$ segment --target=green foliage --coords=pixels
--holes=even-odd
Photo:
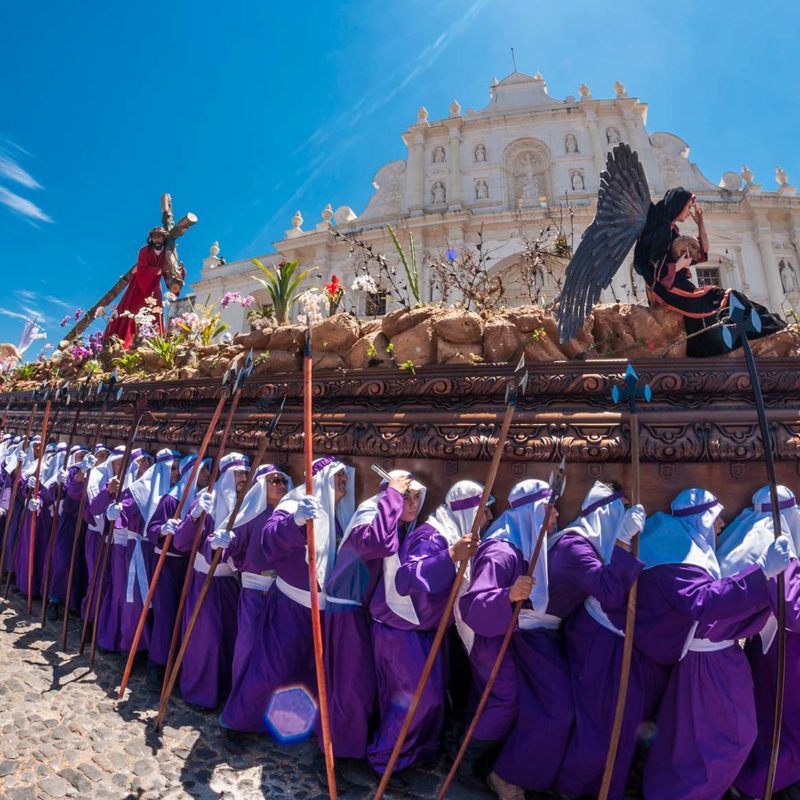
[[[416,371],[414,362],[410,359],[408,359],[402,363],[398,365],[400,370],[405,370],[410,371],[414,375],[416,375]]]
[[[369,343],[367,351],[367,355],[371,358],[376,356],[377,355],[377,351],[375,347],[374,340]]]
[[[308,274],[308,270],[298,273],[299,260],[279,264],[273,267],[267,267],[257,259],[252,259],[253,263],[265,274],[266,280],[254,275],[254,277],[268,292],[275,317],[278,324],[286,324],[288,315],[299,294],[298,290],[301,283]]]
[[[84,372],[91,378],[96,376],[102,373],[103,369],[101,363],[95,359],[91,359],[86,361],[83,367]]]
[[[173,338],[158,335],[146,340],[145,346],[154,353],[158,355],[167,367],[171,369],[175,366],[176,360],[181,350],[180,346],[183,342],[183,338],[180,335]]]
[[[255,357],[253,362],[254,366],[258,366],[264,363],[268,360],[270,356],[270,350],[266,350]]]
[[[141,356],[135,352],[131,352],[112,359],[112,365],[120,370],[126,375],[130,375],[134,373],[141,360]]]
[[[33,363],[25,363],[27,364],[22,364],[13,369],[13,374],[17,380],[28,380],[34,377],[37,365]]]
[[[425,304],[421,297],[420,284],[420,278],[413,236],[410,232],[408,236],[409,246],[409,252],[407,256],[404,249],[391,225],[387,225],[392,241],[405,271],[408,288],[415,302],[416,308]]]

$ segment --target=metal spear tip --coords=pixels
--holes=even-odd
[[[529,374],[527,369],[518,383],[518,394],[524,396],[526,392],[529,379]]]
[[[514,371],[516,373],[521,372],[525,367],[525,354],[523,349],[523,351],[517,364]]]
[[[619,403],[621,399],[619,386],[615,385],[612,388],[612,399],[614,403]]]
[[[631,363],[628,363],[625,374],[625,378],[626,382],[638,382],[639,377]]]
[[[646,402],[650,402],[652,398],[652,392],[651,388],[649,384],[645,384],[643,391],[643,395]]]
[[[118,401],[121,399],[124,392],[124,389],[121,385],[117,390],[115,396],[116,401]]]
[[[252,373],[254,365],[253,349],[251,348],[246,358],[245,363],[243,368],[245,376],[249,378]]]

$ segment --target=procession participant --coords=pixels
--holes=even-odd
[[[102,603],[96,623],[98,627],[97,636],[97,647],[107,652],[117,652],[123,649],[122,642],[122,621],[127,603],[128,569],[128,531],[122,525],[121,515],[123,506],[117,498],[124,497],[130,498],[129,491],[130,486],[145,475],[151,467],[153,460],[152,456],[142,449],[135,449],[132,453],[126,473],[114,501],[107,506],[105,516],[112,525],[112,535],[110,557],[110,568],[98,578],[106,581],[102,594]],[[106,484],[109,491],[114,486]]]
[[[38,457],[41,440],[41,436],[35,435],[29,439],[27,448],[23,451],[20,445],[7,459],[9,489],[13,489],[13,480],[17,481],[18,487],[11,519],[7,532],[8,541],[6,545],[5,561],[3,565],[3,572],[6,574],[14,572],[13,560],[15,543],[22,520],[26,517],[27,501],[25,495],[27,484],[27,479],[35,468]],[[20,466],[19,473],[15,476],[15,470]],[[28,471],[28,475],[22,475]]]
[[[146,681],[147,687],[151,692],[161,692],[164,668],[167,663],[174,624],[188,561],[186,554],[179,552],[171,544],[152,599],[151,629]],[[179,467],[179,480],[161,500],[147,528],[147,538],[154,548],[154,562],[160,557],[161,551],[159,540],[165,533],[176,529],[180,520],[172,520],[182,497],[186,495],[181,518],[185,519],[189,513],[194,520],[204,511],[212,510],[212,497],[206,493],[202,493],[207,503],[193,504],[198,491],[207,487],[210,473],[211,458],[204,459],[196,475],[192,487],[189,483],[197,458],[194,453],[181,459]]]
[[[104,464],[111,454],[111,449],[106,445],[102,443],[99,443],[94,446],[93,454],[96,458],[97,466]]]
[[[269,517],[280,501],[293,486],[290,476],[272,464],[262,464],[255,472],[252,485],[244,499],[240,510],[232,527],[234,535],[228,547],[228,558],[239,572],[241,585],[237,610],[237,630],[231,669],[232,684],[237,683],[246,670],[253,646],[266,605],[267,592],[274,581],[274,574],[269,568],[261,540],[261,533]]]
[[[650,628],[650,636],[659,640],[662,651],[672,650],[673,664],[657,717],[657,733],[647,753],[643,775],[643,791],[648,800],[717,800],[725,794],[742,767],[756,738],[756,710],[749,664],[736,640],[759,632],[770,615],[769,580],[790,565],[790,548],[787,536],[774,540],[758,554],[757,561],[732,577],[722,577],[715,550],[715,538],[722,528],[721,505],[713,494],[700,488],[682,491],[671,504],[671,515],[660,513],[649,519],[639,552],[647,567],[640,580],[639,594],[642,628]]]
[[[84,508],[84,521],[86,528],[84,543],[84,562],[87,575],[90,579],[93,574],[106,519],[105,512],[119,492],[120,483],[119,474],[125,449],[124,445],[119,445],[103,461],[98,463],[89,473],[87,487],[87,501]],[[88,608],[89,581],[81,601],[81,618],[85,619],[88,613],[90,617],[90,621],[94,622],[94,607]]]
[[[502,798],[525,797],[522,787],[543,791],[549,788],[557,775],[572,730],[573,708],[569,671],[561,628],[563,616],[574,609],[559,606],[564,600],[548,551],[557,543],[557,512],[551,513],[546,542],[540,553],[531,579],[527,574],[552,491],[545,481],[528,479],[514,485],[509,495],[509,509],[488,529],[472,563],[470,584],[459,602],[460,614],[469,631],[470,659],[478,690],[482,693],[518,600],[525,600],[510,647],[503,660],[488,701],[458,772],[461,779],[472,784],[485,777],[493,756],[497,757],[487,783]]]
[[[558,606],[566,620],[564,630],[574,710],[574,725],[555,784],[559,792],[573,798],[598,794],[612,727],[617,688],[620,680],[627,596],[644,565],[627,550],[631,540],[644,527],[645,511],[639,504],[626,509],[627,499],[619,484],[610,485],[597,481],[584,498],[579,518],[561,531],[558,540],[548,552],[548,565],[559,578],[553,585],[560,595]],[[635,747],[637,730],[643,711],[643,680],[637,662],[632,670],[610,797],[621,798]]]
[[[397,697],[413,697],[429,652],[460,562],[471,557],[477,547],[472,537],[446,527],[443,531],[429,521],[415,528],[411,510],[418,512],[424,502],[425,488],[415,480],[411,485],[404,515],[407,521],[398,553],[385,559],[382,573],[371,601],[373,653],[378,685],[379,722],[376,733],[367,751],[367,760],[373,770],[382,775],[390,758],[406,713],[405,705],[397,705]],[[398,772],[416,762],[435,758],[439,753],[443,729],[447,681],[447,651],[444,647],[437,655],[430,677],[423,690],[418,709],[400,753],[396,768]],[[416,499],[417,506],[408,505]]]
[[[266,715],[271,699],[276,691],[292,685],[303,685],[311,697],[316,695],[316,685],[311,624],[306,522],[313,519],[318,585],[324,587],[333,565],[337,538],[346,529],[354,510],[353,468],[346,466],[331,455],[317,459],[312,466],[313,495],[305,495],[305,483],[286,494],[267,521],[260,537],[267,567],[277,573],[275,582],[268,591],[261,629],[255,638],[247,668],[234,684],[221,716],[223,726],[242,732],[264,732],[268,730]],[[324,595],[320,595],[320,606],[324,606]]]
[[[239,588],[228,553],[223,552],[199,615],[182,664],[179,687],[183,698],[192,708],[205,710],[216,708],[230,690],[231,668],[236,632],[236,612]],[[207,575],[214,550],[226,548],[225,526],[236,502],[237,495],[247,483],[249,468],[247,456],[233,451],[219,461],[219,475],[210,496],[213,500],[210,513],[205,513],[201,543],[191,567],[193,571],[182,619],[182,636],[185,633]],[[162,529],[162,534],[174,530],[173,547],[177,552],[190,553],[197,529],[197,508],[208,509],[209,490],[205,489],[199,494],[188,514],[177,526],[169,522]]]
[[[146,245],[140,249],[135,267],[132,273],[131,279],[120,301],[105,330],[104,341],[109,344],[113,336],[118,337],[126,350],[131,348],[137,333],[137,325],[134,318],[137,313],[148,305],[147,300],[155,301],[153,308],[158,333],[163,335],[164,331],[161,282],[166,263],[166,254],[165,243],[168,232],[162,227],[150,229]]]
[[[417,517],[419,504],[409,492],[412,481],[411,473],[401,470],[389,472],[391,480],[381,482],[379,493],[360,504],[350,521],[339,546],[335,564],[325,585],[324,645],[323,653],[329,702],[330,728],[334,755],[338,758],[364,758],[371,734],[377,705],[377,688],[372,652],[369,604],[383,568],[384,559],[397,554],[400,543],[400,528]]]
[[[20,518],[18,533],[20,540],[14,565],[16,589],[25,595],[28,590],[28,573],[31,518],[36,514],[33,577],[31,590],[33,599],[40,597],[47,546],[52,518],[54,495],[50,490],[50,484],[54,485],[58,471],[62,468],[66,455],[67,447],[66,443],[51,443],[46,446],[40,471],[39,494],[35,497],[37,459],[23,471],[19,492],[26,501],[25,508]]]
[[[52,550],[49,580],[47,618],[53,622],[58,619],[65,598],[74,537],[83,534],[79,527],[77,518],[85,477],[96,462],[85,446],[75,444],[69,453],[65,466],[58,474],[56,480],[63,484],[60,506],[58,510],[59,520],[55,534],[56,538]],[[72,591],[70,601],[70,611],[78,612],[85,582],[80,572],[74,581],[78,591]]]
[[[752,672],[756,708],[757,738],[734,784],[740,795],[757,798],[763,793],[772,749],[772,735],[777,677],[777,621],[773,615],[758,635],[750,638],[745,646],[745,652]],[[723,532],[718,541],[717,553],[723,577],[736,575],[756,562],[763,551],[774,539],[770,486],[764,486],[752,496],[752,508],[744,510]],[[778,792],[793,787],[794,794],[786,798],[800,795],[800,695],[795,690],[784,693],[782,724],[774,788]],[[786,687],[796,687],[800,678],[800,569],[794,560],[785,573],[786,647]],[[786,486],[777,486],[783,532],[790,534],[795,554],[800,552],[800,513],[795,496]]]
[[[10,437],[10,434],[5,434],[4,441],[0,446],[0,487],[2,490],[2,498],[0,501],[0,510],[4,512],[7,508],[10,489],[7,485],[8,481],[8,477],[13,469],[21,447],[21,437],[16,436],[11,439],[6,440],[5,437]]]

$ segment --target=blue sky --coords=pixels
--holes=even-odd
[[[182,241],[181,254],[192,280],[215,238],[228,260],[268,252],[298,208],[312,225],[327,202],[362,209],[371,195],[371,178],[382,164],[405,155],[399,134],[415,121],[417,107],[424,103],[433,119],[445,116],[453,97],[465,108],[486,105],[490,81],[512,71],[509,47],[514,47],[520,72],[542,72],[554,97],[573,95],[584,80],[596,97],[611,97],[616,79],[649,105],[648,130],[671,130],[689,142],[692,158],[712,181],[746,161],[765,188],[774,189],[774,167],[779,164],[800,184],[797,42],[800,32],[798,4],[786,2],[587,2],[547,3],[536,0],[346,0],[336,3],[283,3],[255,0],[114,3],[43,1],[1,4],[0,161],[0,341],[17,341],[22,324],[18,316],[36,312],[47,321],[51,342],[59,338],[58,320],[70,310],[91,305],[133,261],[148,229],[159,222],[159,197],[164,190],[172,193],[177,215],[192,209],[201,220]]]

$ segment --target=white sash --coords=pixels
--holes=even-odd
[[[127,528],[113,528],[113,544],[119,546],[127,548],[128,534]]]
[[[545,613],[538,612],[532,609],[527,609],[523,608],[520,612],[518,620],[518,625],[521,630],[535,630],[539,629],[552,630],[558,630],[563,622],[562,618]]]
[[[185,554],[174,552],[170,550],[167,553],[167,557],[180,558]],[[154,546],[154,551],[156,555],[160,555],[162,551],[162,547]]]
[[[198,551],[196,555],[193,567],[196,572],[207,575],[210,570],[210,564],[202,553]],[[220,561],[217,565],[213,577],[234,577],[235,571],[228,563]]]
[[[614,626],[602,608],[600,603],[594,596],[588,596],[584,602],[584,607],[592,618],[603,627],[621,637],[624,637],[624,631]]]
[[[713,642],[707,639],[692,639],[688,647],[688,651],[697,652],[713,652],[726,649],[736,644],[735,640],[728,640],[720,642]]]
[[[142,546],[142,535],[127,531],[127,541],[134,541],[134,546],[129,565],[127,586],[126,591],[126,602],[130,603],[134,603],[134,589],[137,584],[142,603],[147,596],[149,586],[146,566],[144,560]]]
[[[267,591],[275,580],[274,575],[264,575],[257,573],[243,571],[240,575],[242,588],[255,590],[263,592]]]
[[[298,604],[310,609],[311,607],[311,597],[309,591],[297,588],[289,584],[280,577],[276,577],[275,584],[281,593]],[[326,604],[326,598],[322,591],[319,595],[319,601],[320,609],[324,609]]]
[[[350,599],[344,599],[325,594],[325,599],[327,603],[355,607],[360,607],[363,605],[357,601]]]

